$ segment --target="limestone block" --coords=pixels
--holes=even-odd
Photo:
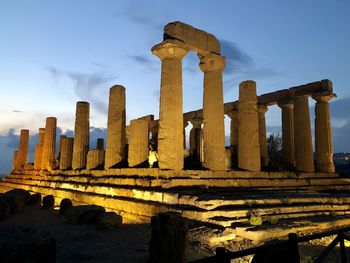
[[[130,121],[130,135],[128,153],[128,159],[129,167],[132,167],[147,163],[149,154],[148,144],[149,145],[148,139],[149,137],[149,125],[148,121],[140,119]]]
[[[64,170],[69,169],[72,167],[73,149],[73,146],[74,140],[75,139],[66,137],[62,139],[61,154],[59,165],[60,170]]]
[[[259,126],[257,106],[256,85],[255,81],[245,81],[240,84],[239,89],[238,123],[238,166],[239,168],[251,171],[260,171],[261,165],[260,154],[259,131]]]
[[[28,159],[28,153],[29,135],[29,130],[23,129],[20,132],[20,138],[17,156],[16,159],[15,171],[16,170],[23,170],[24,167]]]
[[[44,170],[51,170],[56,166],[55,153],[56,135],[56,131],[57,119],[54,117],[49,117],[45,119],[47,120],[46,121],[44,139],[42,150],[42,154],[41,169]]]
[[[118,85],[114,85],[116,86],[111,87],[109,95],[108,117],[107,130],[106,148],[105,165],[105,169],[111,168],[124,160],[125,158],[126,133],[125,128],[126,124],[125,113],[125,87]]]
[[[87,157],[87,164],[86,169],[90,170],[91,169],[95,169],[104,167],[103,166],[105,157],[105,153],[104,150],[100,150],[96,149],[97,150],[89,150]]]
[[[89,123],[89,114],[90,116],[89,107],[89,102],[78,101],[76,107],[76,115],[74,135],[73,155],[72,166],[73,169],[84,169],[86,166],[87,158],[87,154],[89,150],[89,134],[90,130]]]
[[[41,168],[42,153],[42,149],[44,141],[45,132],[45,128],[39,128],[38,138],[38,142],[35,147],[34,158],[34,170],[40,170]]]

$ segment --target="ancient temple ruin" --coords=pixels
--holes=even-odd
[[[103,140],[99,140],[96,149],[89,148],[89,113],[90,107],[88,102],[77,102],[74,138],[61,137],[59,155],[55,156],[56,127],[57,121],[55,117],[48,117],[44,128],[39,128],[39,138],[35,150],[34,165],[27,164],[29,130],[21,130],[18,150],[14,154],[13,171],[0,182],[0,190],[5,191],[14,188],[21,188],[34,192],[54,195],[58,201],[68,197],[78,204],[98,204],[116,212],[133,222],[148,222],[150,217],[162,211],[178,211],[186,218],[236,230],[236,235],[253,239],[261,239],[274,237],[270,232],[268,237],[266,232],[249,232],[249,219],[252,214],[261,216],[265,221],[272,217],[290,221],[291,227],[298,221],[332,214],[337,216],[331,226],[350,224],[350,195],[336,192],[350,189],[350,179],[342,178],[334,172],[332,135],[329,105],[329,100],[336,97],[330,80],[324,80],[263,94],[257,95],[257,84],[250,79],[239,84],[239,100],[227,103],[223,102],[223,91],[222,74],[225,67],[225,57],[221,55],[220,43],[213,35],[180,22],[173,22],[165,26],[163,41],[152,48],[152,53],[161,60],[161,78],[159,120],[155,120],[153,115],[142,116],[126,125],[125,110],[125,87],[118,85],[111,87],[109,96],[106,149]],[[203,73],[203,109],[183,113],[182,82],[182,60],[189,51],[196,51],[199,59],[199,68]],[[267,150],[265,114],[274,104],[280,108],[282,121],[282,170],[268,171],[269,158]],[[185,139],[184,130],[190,122],[192,126],[189,138],[189,153],[199,169],[185,169],[184,158]],[[157,149],[152,156],[158,159],[159,168],[148,168],[149,150],[150,144]],[[230,117],[230,146],[225,148],[224,116]],[[309,103],[315,102],[315,131],[313,148]],[[301,231],[306,228],[327,228],[327,221],[316,226],[310,222],[297,229]]]

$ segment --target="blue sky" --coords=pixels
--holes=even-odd
[[[85,100],[91,102],[91,127],[106,128],[106,114],[109,88],[115,84],[125,85],[127,94],[127,120],[149,114],[158,115],[160,75],[160,61],[150,53],[151,46],[162,41],[162,27],[169,22],[179,20],[214,34],[221,41],[223,54],[227,59],[227,66],[224,75],[224,101],[237,100],[239,82],[249,79],[256,80],[259,94],[327,78],[332,80],[338,98],[331,103],[335,151],[350,151],[350,143],[346,135],[350,132],[350,94],[347,78],[350,68],[350,15],[350,2],[346,0],[249,1],[245,0],[209,1],[101,1],[94,0],[58,1],[34,0],[30,1],[2,0],[0,6],[0,174],[10,170],[10,161],[17,142],[19,129],[30,128],[34,146],[37,129],[44,126],[45,116],[56,116],[62,132],[73,129],[76,100]],[[201,108],[203,74],[199,69],[196,54],[190,52],[184,60],[183,66],[184,112]],[[266,116],[270,132],[279,131],[280,121],[280,110],[272,106]],[[311,112],[315,103],[310,99]]]

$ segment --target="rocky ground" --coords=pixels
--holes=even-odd
[[[56,255],[57,263],[82,262],[114,262],[147,262],[148,254],[148,249],[151,233],[151,229],[149,224],[123,224],[120,228],[112,230],[103,230],[94,225],[73,225],[67,222],[65,218],[59,214],[57,210],[44,210],[38,205],[34,206],[25,206],[24,211],[15,214],[11,214],[6,220],[0,221],[0,226],[30,226],[34,228],[48,231],[56,239],[57,245],[57,253]],[[299,244],[299,250],[302,258],[301,262],[305,263],[312,262],[320,253],[335,237],[333,236]],[[206,256],[213,255],[214,247],[199,241],[193,240],[188,242],[187,251],[188,260],[196,259]],[[232,251],[244,249],[256,245],[246,240],[237,239],[234,241],[228,241],[214,246],[221,245]],[[331,253],[324,262],[340,262],[339,251],[339,245]],[[232,260],[232,262],[250,262],[252,257],[249,256],[241,259]]]

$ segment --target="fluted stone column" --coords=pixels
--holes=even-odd
[[[42,153],[42,149],[44,141],[45,132],[45,128],[39,128],[38,138],[38,142],[35,147],[34,160],[34,169],[36,170],[40,170],[41,168]]]
[[[149,141],[148,143],[149,135],[149,123],[145,120],[138,119],[130,121],[130,135],[128,157],[128,161],[129,167],[137,166],[147,162],[149,153],[148,147]]]
[[[73,155],[72,166],[73,170],[86,168],[87,154],[89,150],[89,135],[90,131],[89,122],[89,102],[78,101],[76,105],[76,115],[74,135]]]
[[[315,113],[315,138],[316,160],[316,166],[318,171],[325,172],[334,173],[335,169],[333,159],[333,152],[332,133],[330,113],[328,101],[335,97],[335,94],[325,95],[320,94],[316,94],[311,97],[316,100]]]
[[[238,166],[238,110],[233,110],[233,111],[226,113],[230,118],[231,119],[230,124],[230,141],[231,159],[231,164],[232,168],[237,168]]]
[[[60,160],[59,165],[60,163],[60,170],[64,170],[69,169],[72,167],[73,149],[74,138],[70,138],[64,137],[62,140],[61,149],[61,153]]]
[[[15,170],[16,168],[16,164],[18,152],[18,150],[15,150],[13,153],[13,159],[12,166],[12,170]]]
[[[259,138],[260,150],[261,166],[265,167],[268,166],[268,154],[266,136],[266,122],[265,113],[267,112],[268,108],[267,106],[263,105],[258,105],[258,109],[259,127]]]
[[[96,144],[96,149],[99,150],[104,150],[104,139],[102,138],[98,138]]]
[[[256,83],[253,81],[245,81],[239,84],[239,95],[238,118],[238,166],[239,168],[251,171],[260,171],[261,167],[260,153],[259,132],[259,126],[257,106]]]
[[[109,95],[108,117],[107,130],[106,146],[105,161],[105,169],[109,169],[116,165],[125,160],[126,134],[126,119],[125,104],[126,106],[125,87],[118,85],[114,85],[116,86],[111,87]]]
[[[87,164],[86,169],[90,170],[93,169],[103,168],[104,164],[105,155],[105,151],[103,150],[96,149],[94,150],[89,150],[87,157]]]
[[[312,137],[308,99],[307,95],[294,99],[294,125],[295,147],[296,170],[303,172],[314,172]]]
[[[28,154],[29,136],[29,130],[25,129],[22,129],[20,132],[19,144],[17,156],[16,161],[15,170],[23,170],[26,163],[27,163],[28,159]]]
[[[165,42],[153,47],[152,53],[161,59],[162,64],[161,69],[160,106],[159,119],[158,143],[159,168],[164,169],[182,169],[184,164],[183,143],[183,116],[182,79],[182,60],[188,51],[186,49],[175,45],[171,43]]]
[[[199,117],[196,117],[191,120],[190,121],[193,127],[192,128],[190,132],[190,155],[194,157],[199,161],[200,160],[201,148],[201,135],[200,137],[201,131],[201,126],[203,123],[203,119]]]
[[[204,74],[203,112],[203,117],[204,125],[203,129],[204,143],[204,159],[203,166],[212,170],[226,170],[226,161],[225,140],[224,117],[223,91],[222,76],[222,72],[225,67],[225,58],[221,56],[213,54],[208,54],[208,55],[200,57],[200,67]]]
[[[56,166],[55,153],[56,137],[56,133],[57,119],[54,117],[48,117],[46,119],[45,132],[43,146],[42,150],[42,154],[41,169],[44,170],[49,170],[49,171],[55,168]]]
[[[278,105],[282,110],[282,156],[284,164],[289,168],[295,167],[295,153],[294,130],[294,107],[293,102],[294,101],[291,100],[287,101],[283,101],[278,103]]]

